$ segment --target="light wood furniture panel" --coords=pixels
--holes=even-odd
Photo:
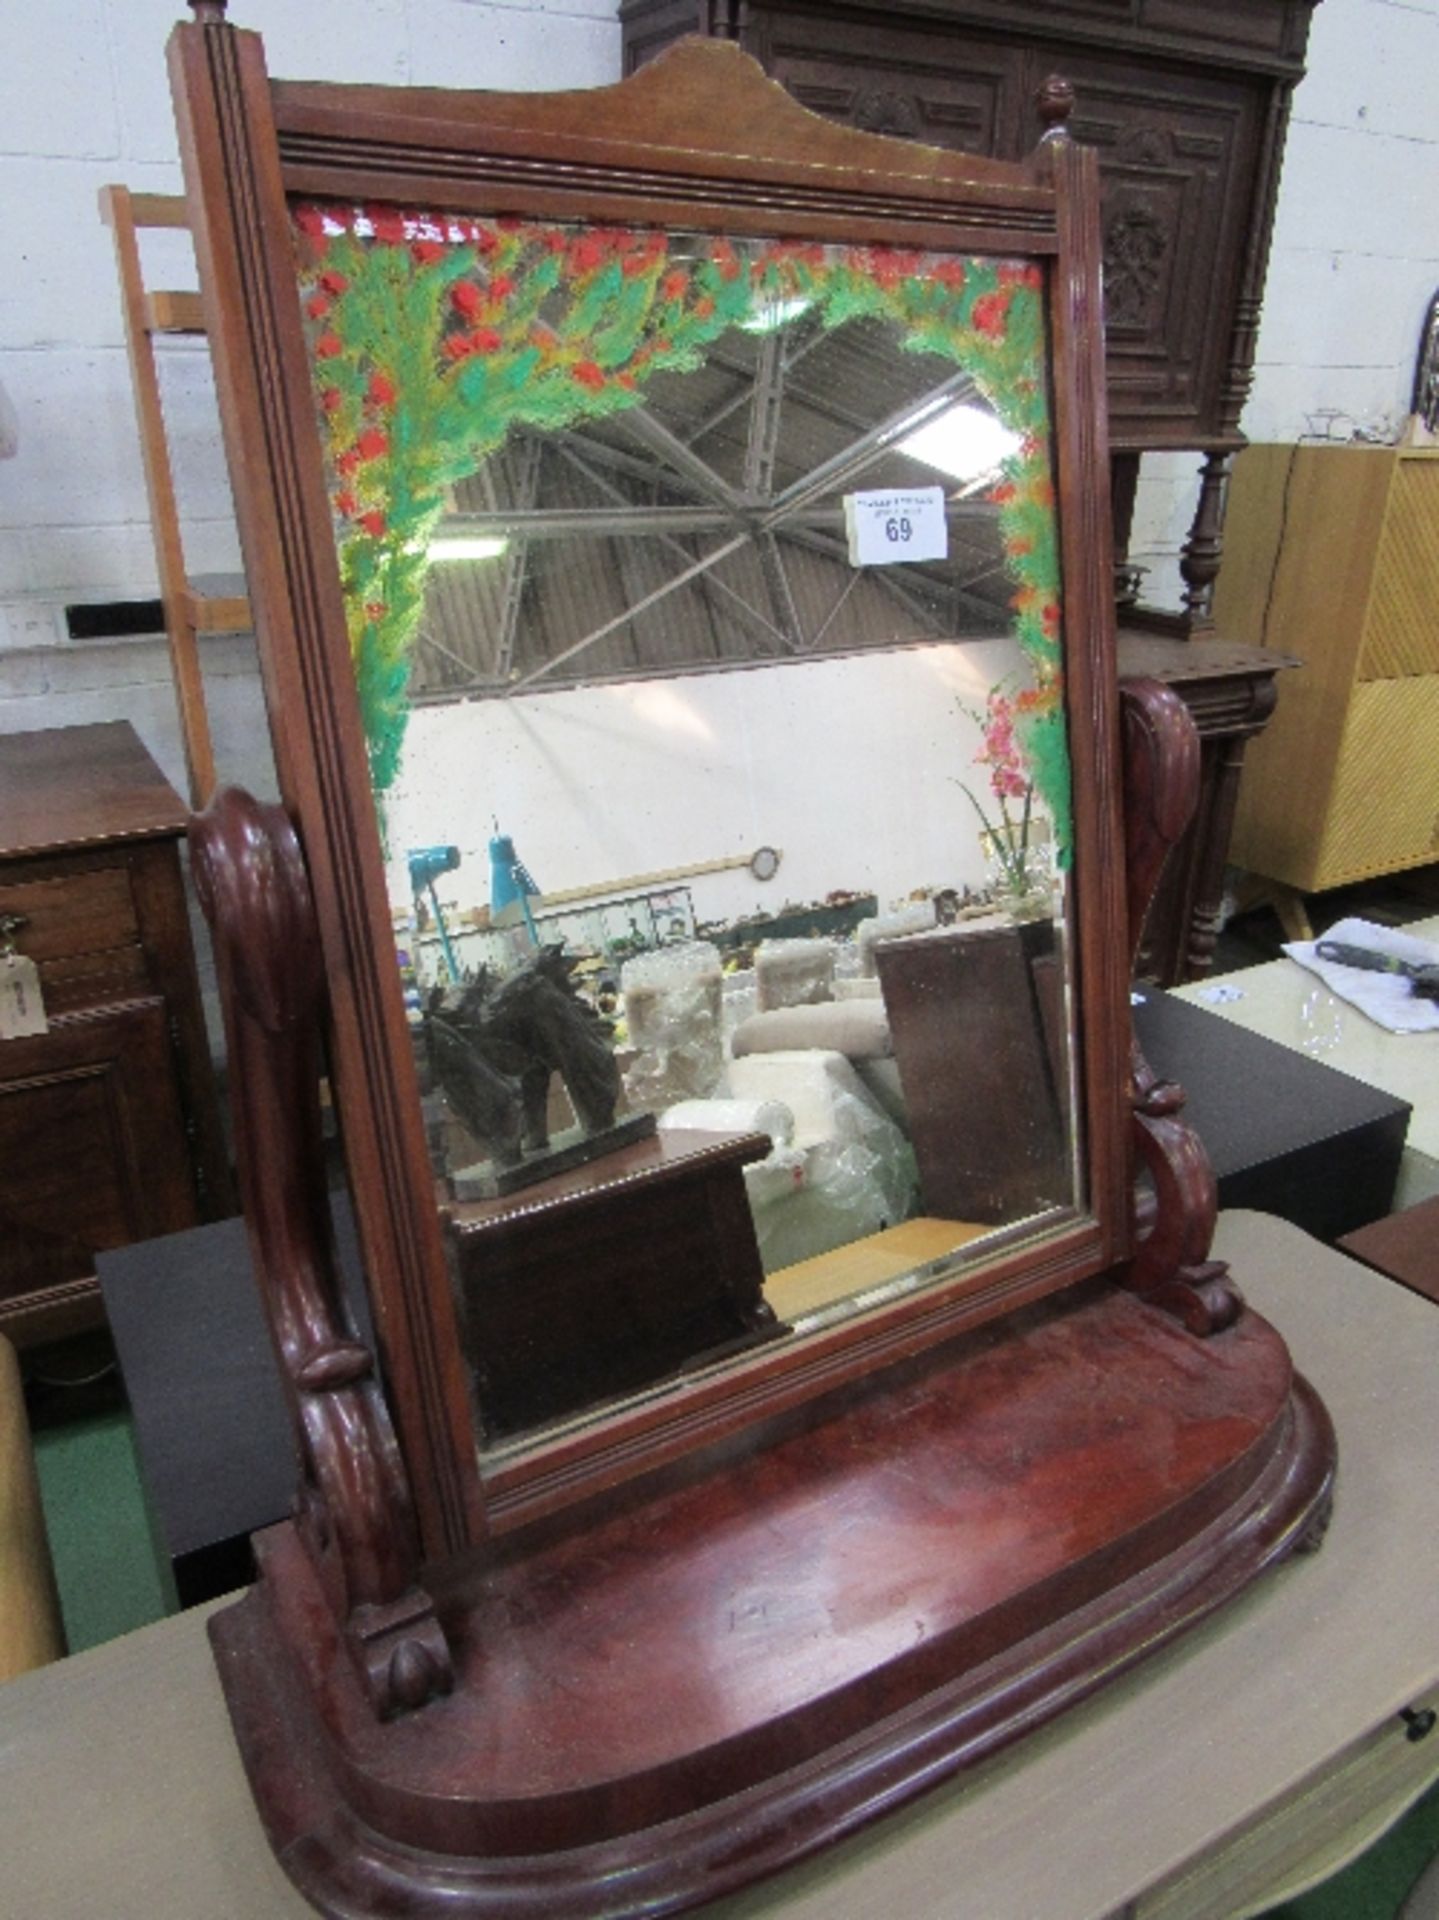
[[[1373,582],[1372,602],[1364,636],[1358,670],[1360,680],[1373,681],[1439,673],[1439,623],[1435,619],[1434,588],[1439,579],[1439,461],[1416,451],[1394,463]]]
[[[1398,1709],[1439,1705],[1439,1591],[1420,1543],[1439,1531],[1439,1480],[1429,1469],[1439,1444],[1439,1309],[1266,1215],[1221,1215],[1215,1250],[1242,1269],[1251,1301],[1290,1333],[1297,1362],[1324,1392],[1340,1431],[1344,1462],[1333,1522],[1321,1551],[1016,1749],[816,1861],[706,1910],[713,1920],[853,1920],[876,1913],[968,1920],[1035,1914],[1058,1920],[1239,1920],[1335,1864],[1417,1798],[1439,1765],[1439,1732],[1411,1742]],[[223,1915],[225,1920],[302,1920],[311,1912],[274,1859],[252,1806],[205,1637],[208,1610],[194,1610],[0,1689],[0,1731],[27,1792],[0,1797],[0,1853],[12,1909],[57,1920],[151,1920],[155,1914]],[[65,1820],[36,1820],[35,1806],[64,1806]]]
[[[19,952],[36,963],[49,1026],[43,1034],[0,1041],[0,1325],[18,1345],[64,1336],[103,1319],[93,1259],[96,1251],[184,1228],[231,1211],[231,1186],[200,1002],[178,853],[188,811],[126,722],[0,737],[0,908]]]
[[[58,1658],[66,1651],[59,1605],[25,1408],[20,1372],[13,1346],[0,1334],[0,1684]]]
[[[941,1260],[983,1234],[987,1229],[980,1224],[920,1216],[832,1250],[775,1270],[767,1278],[764,1294],[782,1320],[810,1312],[901,1279],[930,1262]]]
[[[1305,670],[1286,678],[1276,719],[1248,755],[1231,848],[1236,864],[1301,892],[1320,891],[1439,859],[1439,454],[1429,450],[1328,445],[1265,445],[1247,449],[1237,464],[1231,497],[1230,538],[1218,587],[1216,614],[1239,638],[1301,659]]]

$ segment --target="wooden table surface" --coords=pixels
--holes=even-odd
[[[715,1920],[870,1920],[1109,1920],[1120,1915],[1237,1915],[1233,1896],[1192,1896],[1216,1850],[1305,1783],[1333,1772],[1372,1733],[1400,1770],[1439,1767],[1439,1737],[1409,1745],[1397,1713],[1439,1687],[1439,1309],[1267,1215],[1223,1216],[1218,1243],[1253,1303],[1278,1325],[1334,1415],[1341,1451],[1335,1517],[1323,1549],[1274,1573],[1210,1623],[1013,1750],[808,1865],[705,1911]],[[197,1610],[0,1687],[0,1855],[5,1912],[56,1919],[283,1920],[309,1912],[271,1859],[250,1804]]]
[[[1439,1305],[1439,1195],[1435,1195],[1401,1212],[1387,1216],[1341,1238],[1340,1248],[1386,1275],[1397,1280]]]

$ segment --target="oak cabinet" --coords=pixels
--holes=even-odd
[[[1242,782],[1231,855],[1238,865],[1302,892],[1321,891],[1439,859],[1439,465],[1435,451],[1389,447],[1264,445],[1249,448],[1237,463],[1231,498],[1229,539],[1216,605],[1227,630],[1257,646],[1299,657],[1304,671],[1286,677],[1278,711],[1267,733],[1252,746]]]

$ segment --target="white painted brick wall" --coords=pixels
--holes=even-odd
[[[67,602],[153,595],[156,575],[110,236],[97,215],[97,190],[113,180],[137,190],[179,191],[180,175],[164,53],[171,24],[186,12],[182,0],[5,0],[0,11],[0,373],[18,428],[18,455],[0,463],[0,731],[129,717],[173,779],[182,780],[178,730],[163,644],[77,645],[64,639],[60,610]],[[264,34],[270,70],[278,76],[399,84],[469,84],[515,89],[605,84],[620,74],[617,0],[233,0],[232,18]],[[233,570],[239,563],[207,355],[201,343],[165,342],[162,379],[188,559],[194,571]],[[222,774],[268,785],[268,760],[251,648],[242,641],[202,642]],[[143,241],[151,285],[194,285],[188,239],[161,232]]]

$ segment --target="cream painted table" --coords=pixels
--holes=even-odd
[[[1393,1205],[1394,1212],[1439,1193],[1439,1030],[1418,1034],[1392,1034],[1328,990],[1316,975],[1287,958],[1169,990],[1171,998],[1188,1000],[1244,1028],[1308,1055],[1325,1064],[1410,1103],[1413,1107]],[[1439,945],[1439,915],[1403,927],[1404,933]],[[1225,998],[1230,990],[1241,997]]]
[[[1398,1712],[1439,1701],[1439,1309],[1271,1217],[1237,1212],[1222,1218],[1217,1250],[1231,1260],[1252,1302],[1278,1323],[1335,1417],[1342,1458],[1334,1522],[1321,1552],[1274,1573],[1213,1621],[1017,1748],[805,1867],[705,1911],[718,1920],[1068,1920],[1239,1920],[1354,1853],[1439,1773],[1439,1734],[1410,1742]],[[0,1912],[27,1920],[282,1920],[308,1912],[270,1856],[247,1796],[197,1610],[0,1687]]]

